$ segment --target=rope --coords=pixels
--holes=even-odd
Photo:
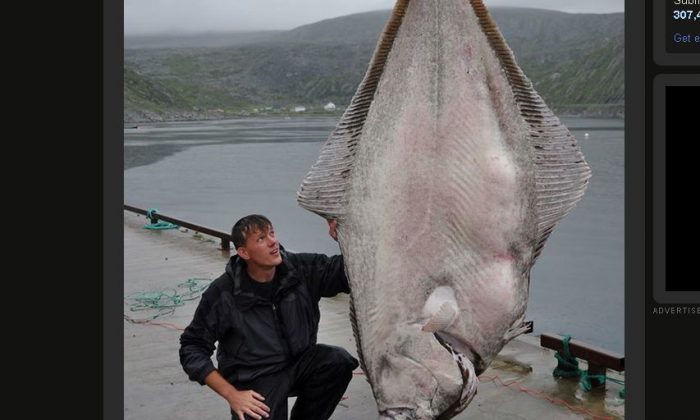
[[[558,361],[557,367],[554,369],[553,374],[556,377],[580,377],[582,371],[579,368],[577,359],[571,354],[569,344],[571,337],[570,335],[566,335],[562,341],[563,345],[562,350],[555,353],[555,357]]]
[[[625,390],[624,388],[620,390],[619,395],[620,398],[625,399]]]
[[[588,392],[593,388],[595,381],[595,385],[601,385],[605,383],[607,378],[606,374],[600,375],[589,375],[587,371],[582,371],[580,377],[580,384],[583,389]]]
[[[171,229],[178,228],[178,225],[163,221],[159,221],[155,215],[158,210],[154,208],[148,208],[146,216],[150,219],[151,223],[143,226],[145,229],[158,230]]]
[[[625,394],[624,381],[608,377],[607,376],[607,380],[611,382],[618,383],[616,384],[622,385],[623,388],[619,391],[618,395],[621,399],[625,399]]]
[[[160,222],[148,224],[143,226],[146,229],[157,230],[161,230],[178,228],[180,226],[171,223],[169,222],[160,221]]]
[[[586,392],[591,391],[594,385],[600,385],[605,384],[606,380],[617,383],[622,385],[623,387],[618,394],[620,398],[625,399],[624,381],[608,378],[605,374],[599,375],[591,375],[586,371],[582,371],[578,366],[578,360],[571,354],[569,344],[571,339],[571,335],[565,335],[562,341],[562,350],[555,353],[555,357],[558,363],[552,374],[556,377],[579,377],[581,386]]]
[[[129,295],[124,298],[126,304],[129,305],[129,310],[133,312],[144,311],[155,311],[155,314],[139,319],[135,319],[124,314],[124,318],[128,321],[134,323],[141,323],[172,314],[177,306],[182,306],[187,301],[199,298],[204,290],[208,287],[212,280],[207,278],[190,278],[184,282],[177,285],[176,289],[169,288],[159,291],[136,292]]]

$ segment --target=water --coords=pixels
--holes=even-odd
[[[265,214],[272,220],[282,244],[290,250],[335,254],[339,252],[337,244],[328,236],[325,220],[297,206],[295,194],[299,183],[316,159],[320,148],[337,121],[337,117],[297,117],[290,118],[253,118],[221,121],[144,124],[124,130],[125,146],[124,196],[127,204],[145,208],[157,208],[163,213],[227,232],[239,217],[252,213]],[[620,353],[624,352],[624,134],[622,120],[564,118],[564,122],[577,138],[593,172],[587,193],[574,210],[560,222],[550,237],[531,274],[530,299],[526,315],[535,324],[535,332],[570,334],[575,338]]]

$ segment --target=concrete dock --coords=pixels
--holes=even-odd
[[[130,298],[124,301],[124,420],[209,420],[230,418],[228,405],[223,399],[207,388],[189,380],[179,364],[178,352],[180,331],[191,321],[198,299],[190,300],[149,321],[157,312],[151,310],[133,311]],[[577,379],[556,379],[551,374],[557,363],[553,351],[540,347],[538,337],[526,335],[512,340],[480,378],[477,394],[467,409],[455,418],[459,420],[493,419],[498,420],[624,419],[624,400],[618,395],[623,386],[609,381],[605,388],[586,392],[578,385]],[[124,211],[124,297],[142,293],[159,292],[170,294],[178,291],[178,285],[190,279],[214,279],[222,273],[230,254],[221,250],[219,240],[182,229],[153,231],[142,228],[149,222],[146,217]],[[321,320],[318,337],[319,342],[343,347],[356,356],[356,349],[348,316],[348,295],[340,295],[334,298],[321,300]],[[355,373],[343,399],[332,416],[333,420],[371,420],[377,417],[376,406],[370,386],[359,368]],[[608,370],[608,377],[623,380],[625,376]],[[580,369],[586,369],[585,362],[580,362]]]

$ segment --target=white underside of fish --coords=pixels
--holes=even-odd
[[[353,101],[299,190],[299,204],[325,217],[338,219],[338,237],[352,291],[353,327],[362,364],[373,391],[381,418],[404,419],[450,418],[464,409],[476,392],[477,377],[509,340],[523,332],[530,270],[552,228],[581,198],[591,172],[572,136],[540,99],[519,68],[480,1],[454,0],[399,0],[367,74]]]

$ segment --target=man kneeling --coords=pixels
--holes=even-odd
[[[280,245],[270,221],[262,215],[249,215],[237,221],[232,229],[232,238],[237,254],[231,257],[223,274],[213,282],[203,294],[192,321],[180,337],[180,362],[190,379],[209,386],[229,402],[233,420],[262,419],[287,420],[287,396],[298,396],[291,413],[291,420],[329,419],[351,380],[353,371],[359,362],[343,348],[316,343],[320,314],[318,303],[321,297],[331,297],[340,292],[349,293],[348,281],[345,275],[342,255],[328,257],[322,254],[294,253],[286,252]],[[336,240],[335,221],[329,221],[329,234]],[[215,347],[218,367],[214,367],[211,358]]]

